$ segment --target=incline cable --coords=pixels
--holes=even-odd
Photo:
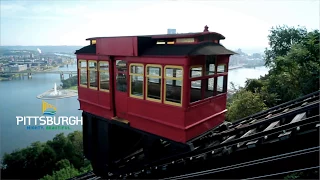
[[[280,175],[292,173],[297,172],[309,170],[318,168],[319,170],[320,166],[315,166],[313,167],[305,168],[301,169],[288,171],[277,173],[271,174],[260,176],[249,178],[244,179],[246,180],[257,179],[262,178],[275,176]]]
[[[272,161],[283,159],[287,158],[301,155],[319,151],[320,146],[316,146],[318,147],[314,147],[296,151],[292,152],[269,157],[251,161],[228,166],[202,171],[188,174],[177,176],[166,178],[163,179],[183,179],[195,177],[205,175],[216,173],[244,167],[261,164]]]

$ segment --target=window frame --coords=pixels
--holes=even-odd
[[[99,84],[97,82],[97,87],[91,87],[90,84],[91,84],[90,81],[90,71],[95,71],[96,73],[96,81],[100,82],[99,81],[98,75],[98,61],[96,60],[88,60],[87,69],[87,75],[88,79],[87,77],[89,83],[88,84],[89,89],[98,90],[98,88]],[[92,62],[93,62],[97,64],[97,67],[96,65],[95,69],[90,69],[89,65],[91,61]]]
[[[183,86],[184,74],[184,68],[183,66],[169,65],[165,65],[164,69],[164,73],[162,74],[164,74],[163,78],[165,83],[164,84],[164,101],[163,99],[164,104],[172,105],[182,107],[183,101],[183,90],[184,84]],[[166,80],[180,80],[181,82],[181,90],[180,94],[181,92],[180,98],[181,96],[181,102],[179,103],[172,102],[170,101],[166,101]],[[182,70],[182,74],[181,77],[167,77],[166,70],[170,68],[173,69],[178,69]]]
[[[144,64],[140,63],[130,63],[129,68],[129,80],[130,78],[129,83],[130,83],[129,88],[129,96],[134,98],[143,99],[144,99],[144,87],[143,87],[142,88],[142,96],[139,96],[133,95],[131,89],[132,91],[132,80],[131,76],[133,75],[134,76],[142,76],[143,81],[142,86],[145,84],[144,80],[144,76],[145,72],[144,74],[145,69],[144,68]],[[134,66],[138,66],[142,67],[143,71],[142,74],[131,73],[131,67]]]
[[[188,96],[190,97],[189,104],[193,104],[203,100],[202,97],[203,93],[202,84],[203,79],[202,78],[206,76],[204,76],[205,72],[203,66],[204,65],[192,65],[191,67],[190,65],[189,72],[190,73],[189,76],[190,85],[189,90],[189,94]],[[200,81],[200,87],[201,99],[193,102],[191,102],[191,96],[192,82],[194,81]],[[192,69],[194,68],[201,68],[201,74],[200,76],[192,77]],[[200,78],[202,79],[199,79]]]
[[[216,92],[215,90],[216,95],[214,96],[217,96],[221,94],[228,93],[227,84],[228,84],[227,77],[229,77],[225,74],[221,75],[220,75],[215,78],[216,82],[217,82],[216,85]],[[223,77],[222,88],[222,92],[219,92],[218,89],[218,79],[219,77]],[[225,92],[223,91],[225,90]],[[225,89],[224,88],[225,86]]]
[[[215,83],[217,80],[217,78],[215,77],[210,77],[206,79],[207,81],[207,86],[205,88],[204,92],[206,93],[208,91],[212,91],[208,89],[210,88],[208,88],[209,83],[209,79],[213,79],[213,85],[212,96],[208,97],[205,96],[205,93],[204,95],[204,99],[203,100],[212,98],[216,96],[216,88]]]
[[[145,73],[146,71],[145,77],[146,91],[145,89],[146,95],[146,100],[153,101],[153,102],[157,102],[161,103],[163,98],[162,99],[163,79],[163,69],[162,65],[156,64],[147,64],[145,67]],[[155,78],[160,79],[160,100],[152,98],[149,98],[148,95],[148,78]],[[148,67],[153,67],[158,68],[156,67],[160,68],[161,75],[160,76],[148,75]]]
[[[217,69],[216,74],[219,74],[228,72],[227,69],[227,64],[225,63],[221,63],[220,65],[219,63],[216,67]],[[224,67],[224,71],[222,72],[218,72],[218,67],[220,66],[223,65]]]
[[[110,92],[110,65],[109,61],[100,61],[98,63],[98,73],[99,71],[98,75],[99,87],[99,91],[108,92]],[[106,89],[102,89],[101,87],[101,83],[100,72],[107,72],[109,76],[109,90]],[[108,69],[106,70],[101,70],[100,68],[100,64],[101,62],[103,63],[107,63],[108,65]]]
[[[207,60],[203,65],[191,65],[189,69],[189,76],[188,74],[189,79],[188,86],[190,83],[190,88],[189,86],[190,90],[192,86],[192,81],[196,81],[201,80],[201,91],[202,93],[206,93],[207,90],[207,87],[205,87],[206,89],[202,89],[202,82],[206,80],[207,80],[208,84],[207,85],[208,87],[209,81],[209,79],[213,78],[213,95],[209,97],[206,97],[205,94],[201,94],[203,95],[201,100],[193,102],[192,103],[190,98],[190,101],[189,99],[188,106],[192,106],[210,99],[215,98],[215,97],[225,93],[228,93],[228,88],[227,90],[228,84],[227,80],[225,80],[224,79],[224,84],[225,82],[226,81],[226,91],[224,92],[219,92],[218,89],[218,78],[221,76],[225,77],[223,78],[228,78],[228,68],[227,70],[228,64],[226,63],[218,63],[217,56],[215,56],[214,71],[214,73],[209,75],[207,73],[206,64]],[[192,68],[196,68],[198,67],[202,67],[202,76],[192,77],[191,78],[192,72]],[[218,72],[218,67],[223,65],[224,67],[224,71],[222,72]],[[189,89],[189,93],[188,95],[189,97],[191,96],[191,92]]]
[[[88,83],[88,62],[87,60],[79,59],[78,62],[79,78],[78,81],[79,86],[82,87],[88,88],[89,84]],[[82,78],[81,74],[81,70],[82,70],[85,69],[86,71],[86,75],[87,85],[81,84],[81,76]],[[86,67],[84,68],[85,67],[81,67],[81,62],[85,62],[86,63]]]
[[[191,72],[189,76],[190,80],[191,79],[202,77],[204,76],[204,70],[203,65],[193,65],[191,66],[190,67],[189,72]],[[201,76],[193,77],[192,76],[192,71],[191,73],[192,68],[201,68]]]
[[[204,68],[204,76],[209,77],[213,76],[217,74],[217,58],[218,60],[217,55],[209,55],[214,57],[214,65],[213,63],[214,67],[214,71],[213,74],[208,74],[206,73],[211,71],[207,71],[207,69],[205,68],[207,68],[206,64],[207,66],[207,58],[205,59]],[[210,68],[210,63],[209,65],[209,70]]]

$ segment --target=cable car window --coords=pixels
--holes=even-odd
[[[206,56],[206,75],[211,75],[215,74],[215,68],[216,56],[212,55],[208,55],[210,56]]]
[[[198,101],[202,99],[201,83],[201,80],[197,80],[195,81],[191,81],[190,96],[190,103]]]
[[[143,90],[144,70],[144,66],[141,64],[132,63],[131,65],[130,63],[130,97],[143,98]]]
[[[181,81],[177,81],[172,79],[172,81],[170,78],[181,78],[182,76],[182,70],[173,68],[167,68],[166,71],[166,77],[170,77],[168,78],[170,79],[167,79],[166,83],[170,85],[173,85],[174,82],[175,86],[181,86]]]
[[[219,73],[227,72],[226,71],[226,65],[224,64],[220,64],[219,66],[218,64],[217,71]]]
[[[190,103],[198,101],[202,99],[202,87],[201,85],[202,81],[200,80],[193,80],[192,82],[191,80],[190,95]],[[191,66],[190,69],[190,77],[193,78],[197,77],[201,77],[203,73],[202,74],[202,69],[203,69],[201,65],[197,65],[195,66]]]
[[[79,79],[79,85],[83,87],[87,87],[88,83],[87,85],[87,61],[85,60],[79,60],[79,64],[78,66],[80,78]]]
[[[220,76],[218,77],[217,78],[217,93],[219,94],[227,92],[227,88],[226,87],[227,83],[226,80],[227,80],[226,76]]]
[[[147,65],[146,68],[146,82],[147,80],[146,90],[147,96],[146,94],[146,99],[153,101],[161,102],[162,86],[162,66],[160,65]]]
[[[89,74],[89,78],[88,76],[89,82],[89,88],[93,89],[97,89],[98,85],[97,74],[97,61],[89,60],[88,68]]]
[[[182,106],[182,91],[183,85],[182,87],[183,73],[183,68],[180,66],[165,66],[165,88],[164,86],[165,98],[164,103],[174,105]]]
[[[191,67],[190,70],[190,77],[192,78],[197,77],[201,77],[202,75],[202,67],[200,66],[194,66],[196,67]]]
[[[107,61],[100,61],[99,64],[99,78],[100,84],[99,82],[100,87],[99,87],[101,91],[107,91],[108,93],[110,84],[109,69],[109,62]]]
[[[208,78],[207,80],[206,78],[207,84],[205,91],[205,98],[208,98],[214,96],[214,90],[215,92],[214,87],[214,78]]]
[[[116,75],[116,89],[119,91],[123,92],[127,92],[127,62],[123,60],[116,60],[116,66],[117,70]]]

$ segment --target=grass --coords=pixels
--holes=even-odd
[[[5,81],[9,80],[9,78],[0,77],[0,81]]]
[[[72,86],[66,89],[70,90],[78,90],[78,86]]]

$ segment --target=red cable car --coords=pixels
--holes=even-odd
[[[80,107],[83,112],[83,131],[85,156],[91,161],[96,173],[110,171],[114,162],[142,148],[146,155],[151,159],[162,157],[177,152],[187,151],[191,149],[188,143],[208,131],[224,122],[226,110],[228,65],[230,55],[235,54],[220,44],[220,40],[225,39],[223,35],[213,32],[209,32],[207,25],[204,31],[199,33],[155,35],[116,37],[103,37],[89,38],[91,44],[76,51],[78,66],[78,88]],[[171,148],[165,152],[163,142],[169,143]]]

